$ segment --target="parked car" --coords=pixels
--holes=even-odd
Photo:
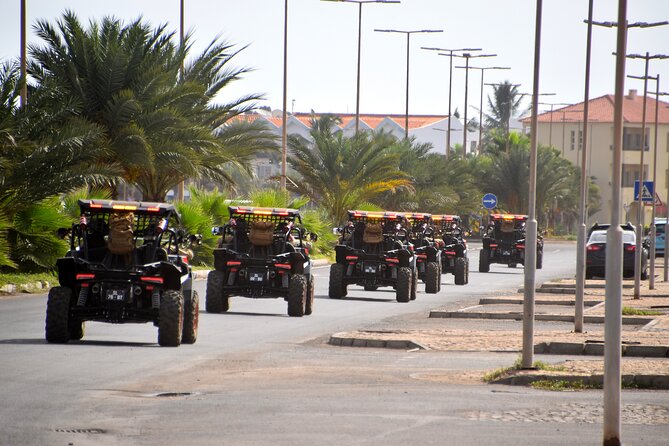
[[[606,267],[606,257],[607,231],[610,226],[609,224],[600,224],[596,223],[589,231],[589,235],[586,247],[586,279],[591,279],[595,277],[605,277]],[[623,232],[623,277],[634,277],[635,265],[636,241],[636,235],[634,226],[628,223],[621,225]],[[648,277],[649,244],[647,238],[642,244],[642,255],[641,260],[642,264],[640,278],[645,281]]]
[[[660,256],[664,256],[665,250],[665,246],[666,228],[667,218],[656,218],[655,221],[656,230],[655,245],[655,251],[656,255]]]

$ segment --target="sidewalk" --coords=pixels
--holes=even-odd
[[[329,341],[331,345],[379,348],[420,349],[436,351],[499,352],[522,352],[522,336],[523,295],[520,289],[518,294],[480,299],[479,304],[464,308],[441,308],[431,311],[428,318],[416,318],[403,322],[391,321],[383,324],[379,330],[363,330],[333,334]],[[531,371],[514,371],[495,382],[524,385],[537,380],[579,380],[591,385],[601,385],[603,369],[605,293],[603,280],[588,280],[585,292],[584,333],[574,333],[574,280],[562,280],[543,284],[536,291],[534,343],[535,359],[541,360],[541,354],[560,355],[582,355],[583,359],[566,361],[560,365],[565,369],[559,372]],[[624,381],[634,386],[669,389],[669,282],[661,282],[661,270],[656,270],[660,274],[656,278],[654,290],[649,290],[647,281],[643,282],[640,299],[633,299],[633,281],[624,280],[623,307],[632,310],[651,311],[652,315],[623,315],[622,338],[622,371]]]

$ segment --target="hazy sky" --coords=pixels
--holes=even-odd
[[[522,92],[531,92],[536,0],[402,0],[401,4],[369,4],[363,6],[361,113],[403,114],[405,109],[406,63],[406,35],[373,32],[375,28],[407,30],[422,29],[443,29],[444,33],[412,35],[410,48],[410,114],[447,114],[448,58],[419,48],[423,46],[452,48],[479,47],[498,57],[471,59],[472,66],[509,66],[511,71],[486,71],[485,82],[510,81],[521,84]],[[297,112],[355,112],[358,6],[354,4],[325,2],[317,0],[289,0],[288,26],[288,109]],[[222,99],[260,92],[266,95],[265,105],[280,109],[282,101],[283,25],[284,0],[186,0],[185,24],[194,34],[196,52],[217,36],[246,48],[236,59],[235,65],[252,67],[256,70],[227,89]],[[541,99],[547,102],[582,102],[586,34],[587,0],[544,0],[540,91],[557,94]],[[179,18],[179,0],[28,0],[29,43],[39,44],[31,27],[39,18],[55,22],[65,9],[72,9],[84,22],[111,14],[126,21],[141,16],[153,24],[166,23],[178,34]],[[616,28],[594,27],[591,97],[613,93]],[[17,58],[19,53],[19,0],[0,0],[3,22],[0,32],[0,59]],[[631,28],[628,34],[628,53],[669,54],[669,26],[647,29]],[[627,20],[651,22],[669,20],[669,0],[629,0]],[[595,0],[594,18],[600,21],[615,21],[617,17],[617,0]],[[463,111],[465,70],[453,70],[453,107]],[[669,60],[651,61],[649,75],[662,74],[661,90],[669,91]],[[480,95],[480,70],[471,70],[469,78],[469,104],[478,107]],[[644,63],[640,60],[628,60],[627,74],[643,75]],[[627,79],[626,89],[635,88],[643,92],[643,81]],[[484,98],[491,92],[491,87],[485,87]]]

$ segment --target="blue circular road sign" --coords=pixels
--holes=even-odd
[[[487,209],[492,209],[496,207],[498,201],[496,195],[495,195],[491,193],[488,193],[483,196],[482,201],[483,206]]]

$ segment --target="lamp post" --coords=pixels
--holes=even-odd
[[[286,190],[287,158],[287,77],[287,42],[288,20],[288,0],[285,0],[284,9],[284,26],[283,47],[284,51],[283,58],[283,95],[282,102],[283,100],[282,113],[282,165],[280,186],[282,190]]]
[[[184,41],[184,25],[185,7],[184,0],[180,0],[180,45],[183,49]],[[182,179],[177,185],[176,196],[176,201],[184,201],[185,189],[185,180]],[[183,80],[184,74],[184,65],[182,60],[180,68],[180,74],[181,80]],[[127,186],[124,185],[124,199],[127,199],[126,192],[127,194]]]
[[[645,62],[645,72],[642,78],[644,81],[644,93],[642,109],[641,149],[639,169],[639,190],[637,200],[637,231],[635,257],[635,270],[634,299],[640,299],[640,287],[642,263],[642,245],[644,220],[643,199],[644,169],[645,140],[646,124],[646,112],[648,75],[649,61],[653,59],[668,59],[669,55],[657,54],[651,56],[647,51],[645,55],[633,54],[626,55],[627,58],[634,59],[643,59]]]
[[[475,51],[481,51],[481,48],[471,48],[449,49],[430,47],[421,47],[421,49],[439,51],[438,55],[449,57],[449,79],[448,102],[448,124],[446,146],[446,158],[448,158],[451,145],[451,134],[452,124],[451,120],[452,116],[451,109],[452,78],[453,62],[453,57],[461,57],[453,53],[457,51],[459,52],[466,51],[470,52]],[[448,52],[448,54],[442,53],[440,52]]]
[[[20,103],[21,107],[25,107],[27,104],[27,53],[26,46],[27,48],[26,29],[26,0],[21,0],[20,9],[20,18],[21,22],[20,29],[20,42],[21,46],[20,55],[21,60],[20,63],[20,68],[22,83],[20,91]]]
[[[531,125],[529,193],[527,228],[527,241],[525,249],[524,288],[523,333],[522,358],[522,368],[529,369],[533,367],[534,344],[535,290],[536,283],[535,279],[537,251],[536,189],[537,153],[538,101],[539,95],[540,51],[542,8],[543,0],[537,0],[536,7],[535,40],[533,76],[532,112]]]
[[[406,96],[405,125],[405,139],[408,139],[408,132],[409,126],[408,122],[409,112],[409,72],[410,42],[410,38],[411,34],[428,33],[439,33],[444,31],[442,30],[434,30],[430,29],[418,30],[410,30],[410,31],[391,29],[377,29],[373,30],[376,32],[393,33],[406,34]]]
[[[493,67],[469,67],[469,69],[481,70],[480,100],[479,115],[479,130],[478,149],[479,153],[481,152],[482,138],[482,118],[483,98],[484,76],[485,70],[507,70],[512,69],[509,67]],[[455,67],[458,68],[465,68],[463,67]]]
[[[549,134],[549,146],[552,146],[552,134],[553,116],[554,106],[558,105],[563,106],[573,105],[572,104],[566,103],[555,103],[539,102],[538,105],[543,105],[550,106],[550,113]]]
[[[470,67],[469,64],[469,59],[472,58],[495,57],[498,55],[494,54],[478,54],[474,55],[470,53],[464,53],[461,55],[456,56],[465,58],[465,66],[455,67],[465,69],[465,91],[464,118],[463,141],[463,158],[467,157],[466,156],[467,150],[467,143],[468,127],[467,116],[468,104],[467,106],[468,98],[468,75]]]
[[[356,94],[356,106],[355,129],[355,134],[357,135],[359,131],[360,109],[360,89],[361,45],[361,38],[362,8],[363,4],[372,3],[384,3],[397,4],[401,1],[389,0],[322,0],[320,1],[347,3],[358,3],[358,35],[357,58]]]

